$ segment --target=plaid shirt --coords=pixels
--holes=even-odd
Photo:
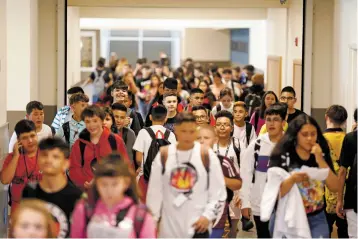
[[[64,123],[70,120],[72,115],[70,110],[70,106],[64,106],[58,111],[51,125],[56,131],[57,132],[61,127]]]

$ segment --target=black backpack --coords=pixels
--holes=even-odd
[[[65,139],[67,144],[70,144],[70,124],[69,124],[70,122],[69,121],[65,123],[62,126],[62,127]]]
[[[171,144],[168,140],[170,133],[171,132],[167,129],[165,130],[164,137],[163,139],[157,139],[155,134],[153,130],[149,127],[145,128],[144,128],[148,133],[152,139],[152,141],[143,167],[144,177],[145,180],[148,181],[150,176],[152,164],[160,149],[160,147],[165,146]]]
[[[255,182],[255,174],[258,163],[259,151],[260,153],[261,145],[261,140],[259,139],[257,139],[255,143],[254,150],[254,160],[255,158],[254,167],[252,181],[253,185]]]
[[[261,96],[253,93],[249,93],[245,98],[244,102],[248,108],[249,117],[251,117],[254,112],[256,108],[260,107],[261,103]]]

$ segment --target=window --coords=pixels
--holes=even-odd
[[[81,47],[80,45],[81,53],[81,71],[85,72],[92,71],[95,66],[96,62],[96,33],[93,31],[82,31],[81,34]]]
[[[138,58],[147,58],[147,62],[149,63],[154,60],[159,60],[159,56],[161,52],[166,53],[171,60],[171,67],[177,67],[180,63],[180,43],[181,31],[156,30],[111,30],[106,34],[101,34],[101,44],[107,44],[100,48],[107,50],[100,55],[107,56],[107,60],[113,51],[115,52],[119,58],[126,58],[130,64],[134,67]]]
[[[249,63],[249,44],[250,30],[248,29],[232,29],[231,32],[231,60],[233,64],[240,65],[245,65]]]

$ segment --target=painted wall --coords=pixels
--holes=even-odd
[[[68,7],[67,12],[67,64],[67,90],[74,84],[80,81],[81,77],[80,66],[80,26],[79,7]]]
[[[2,102],[2,104],[0,104],[0,125],[1,125],[7,122],[7,58],[7,17],[6,13],[7,5],[7,0],[0,0],[0,29],[2,29],[2,34],[0,34],[0,86],[1,84],[0,91],[0,102]]]

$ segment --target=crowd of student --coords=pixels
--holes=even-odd
[[[188,59],[179,69],[171,70],[168,66],[169,59],[164,58],[150,66],[141,58],[133,71],[124,59],[110,61],[110,67],[106,68],[104,59],[100,59],[88,82],[94,86],[93,104],[89,105],[90,100],[81,87],[73,87],[67,91],[69,104],[58,111],[50,127],[44,124],[44,108],[40,101],[31,101],[26,107],[26,118],[16,124],[9,146],[9,153],[4,162],[0,175],[2,184],[10,184],[9,201],[11,208],[9,236],[17,238],[67,238],[156,238],[206,238],[237,237],[239,230],[250,231],[255,225],[257,238],[286,237],[309,238],[330,237],[336,223],[339,238],[357,237],[357,134],[356,127],[346,135],[344,130],[348,114],[343,106],[333,105],[327,109],[325,116],[327,128],[323,133],[316,120],[295,108],[296,97],[295,90],[289,86],[283,88],[278,97],[274,91],[265,91],[263,75],[255,73],[255,68],[250,66],[222,69],[212,65],[205,74],[201,66]],[[357,109],[353,116],[357,123]]]

